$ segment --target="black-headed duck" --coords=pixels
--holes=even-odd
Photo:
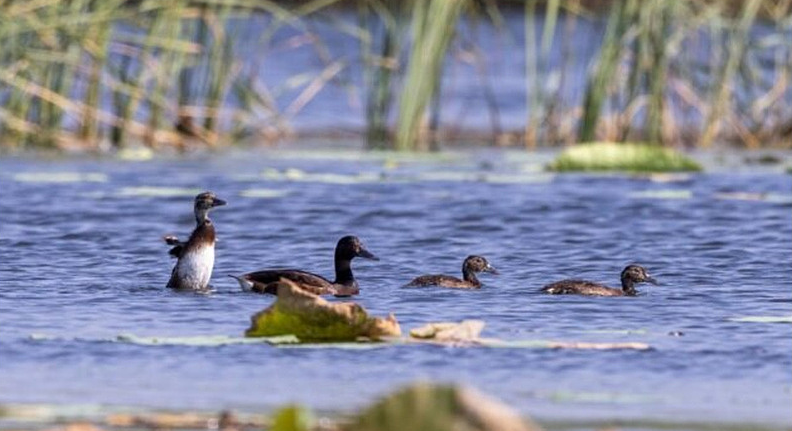
[[[472,255],[466,258],[463,263],[462,268],[463,279],[458,278],[446,275],[423,275],[416,278],[405,286],[410,287],[437,286],[441,287],[465,289],[477,289],[481,287],[481,283],[476,276],[476,273],[486,272],[498,275],[498,273],[484,257]]]
[[[657,281],[649,275],[646,269],[639,265],[631,264],[624,268],[621,274],[621,289],[612,288],[601,284],[583,280],[570,279],[560,281],[544,286],[540,291],[550,294],[573,294],[593,296],[636,296],[637,292],[634,284],[646,282],[657,285]]]
[[[215,207],[225,205],[226,202],[218,198],[211,192],[204,192],[196,196],[194,204],[194,211],[196,222],[195,228],[186,242],[179,241],[176,236],[164,236],[165,242],[172,247],[168,254],[178,259],[167,285],[170,288],[185,290],[207,290],[214,266],[216,233],[212,222],[208,216],[209,211]]]
[[[296,269],[269,269],[248,273],[241,276],[230,275],[237,280],[243,290],[261,293],[277,294],[275,286],[270,284],[285,278],[295,283],[302,289],[318,295],[332,294],[338,296],[351,296],[359,293],[359,286],[352,273],[351,262],[354,258],[359,257],[375,260],[380,260],[376,256],[367,250],[359,238],[355,236],[345,236],[338,241],[335,251],[335,280],[331,281],[319,275]]]

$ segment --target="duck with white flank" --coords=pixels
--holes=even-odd
[[[462,267],[463,279],[458,278],[446,275],[424,275],[416,278],[406,285],[406,287],[412,287],[435,286],[451,288],[468,289],[477,289],[481,287],[481,283],[476,276],[476,273],[487,272],[495,275],[499,274],[484,257],[472,255],[467,257],[464,261]]]
[[[635,284],[645,282],[657,285],[658,283],[654,278],[650,276],[646,269],[636,264],[631,264],[624,268],[621,274],[621,289],[611,288],[601,284],[583,280],[572,279],[559,281],[545,286],[541,289],[542,292],[550,294],[573,294],[593,296],[636,296],[637,292],[635,288]]]
[[[290,280],[306,291],[319,295],[332,294],[339,297],[355,295],[359,293],[359,286],[353,275],[351,268],[351,261],[356,257],[360,257],[375,260],[380,260],[365,248],[360,239],[355,236],[345,236],[338,241],[335,251],[335,280],[331,281],[319,275],[296,269],[266,269],[238,276],[229,275],[237,280],[243,290],[261,293],[277,294],[273,283],[283,278]]]
[[[182,290],[195,290],[200,291],[208,288],[213,269],[215,255],[214,251],[216,238],[215,229],[212,222],[208,216],[208,212],[214,207],[226,205],[226,202],[218,198],[211,192],[205,192],[195,196],[194,211],[197,225],[187,241],[183,242],[173,235],[164,237],[165,242],[172,247],[168,254],[178,259],[172,271],[167,287]]]

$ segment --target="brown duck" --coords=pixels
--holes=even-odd
[[[542,292],[550,294],[573,294],[593,296],[636,296],[637,292],[635,288],[635,284],[646,282],[657,285],[657,281],[649,275],[646,269],[639,265],[631,264],[624,268],[621,274],[621,289],[617,289],[589,281],[573,279],[562,280],[545,286],[541,289]]]

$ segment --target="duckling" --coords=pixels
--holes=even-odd
[[[215,254],[214,250],[216,238],[215,228],[208,216],[209,211],[215,207],[226,205],[225,201],[216,197],[214,193],[206,191],[196,196],[194,204],[194,212],[197,225],[186,242],[182,242],[176,236],[165,236],[164,239],[167,244],[173,246],[168,253],[173,257],[178,259],[173,269],[167,287],[182,290],[207,290],[212,274]]]
[[[601,284],[583,280],[570,279],[560,281],[544,286],[540,291],[550,294],[574,294],[594,296],[636,296],[637,292],[634,286],[637,283],[647,282],[655,285],[659,284],[656,280],[648,274],[647,270],[641,266],[635,264],[631,264],[624,268],[621,274],[621,279],[622,289],[611,288]]]
[[[351,268],[351,262],[356,256],[377,261],[380,259],[367,250],[360,239],[355,236],[345,236],[338,241],[335,251],[335,280],[331,281],[319,275],[296,269],[267,269],[245,274],[240,276],[228,275],[237,280],[243,290],[277,295],[276,287],[273,283],[285,278],[295,283],[302,289],[318,295],[332,294],[339,297],[355,295],[359,294],[359,286],[353,275]]]
[[[462,267],[463,279],[458,278],[446,275],[427,275],[419,276],[406,285],[407,287],[437,286],[450,288],[471,289],[477,289],[481,287],[481,283],[478,279],[475,274],[482,272],[487,272],[495,275],[499,274],[484,257],[471,255],[464,260]]]

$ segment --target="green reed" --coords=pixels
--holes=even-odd
[[[526,119],[522,130],[504,132],[522,137],[526,146],[600,140],[707,146],[730,140],[751,147],[775,144],[792,147],[792,3],[788,0],[683,0],[623,0],[608,2],[581,0],[470,1],[466,0],[311,0],[300,2],[261,0],[143,0],[131,3],[125,0],[0,0],[0,148],[25,146],[97,149],[140,143],[153,147],[215,146],[261,135],[267,142],[291,134],[291,119],[329,84],[345,88],[350,99],[358,98],[365,107],[366,139],[370,148],[426,149],[437,129],[446,86],[442,81],[444,66],[458,52],[454,42],[461,17],[478,14],[505,33],[501,13],[523,13],[524,46],[514,51],[525,53]],[[270,87],[256,74],[280,30],[290,27],[308,38],[318,60],[317,67]],[[605,19],[605,33],[591,64],[581,98],[561,97],[573,83],[571,69],[581,59],[575,58],[576,28],[584,20]],[[337,57],[311,27],[319,19],[359,41],[361,65]],[[237,24],[266,16],[267,24],[242,37]],[[352,23],[333,17],[332,6],[351,7],[358,19]],[[489,83],[482,101],[495,117],[499,108]],[[240,54],[239,43],[254,40],[256,56]],[[360,69],[364,88],[354,88],[348,76]],[[486,55],[479,55],[476,71],[486,78]],[[295,90],[299,94],[281,110],[283,94]],[[773,30],[764,34],[754,31],[757,22]],[[493,133],[501,133],[498,121],[493,119]]]

